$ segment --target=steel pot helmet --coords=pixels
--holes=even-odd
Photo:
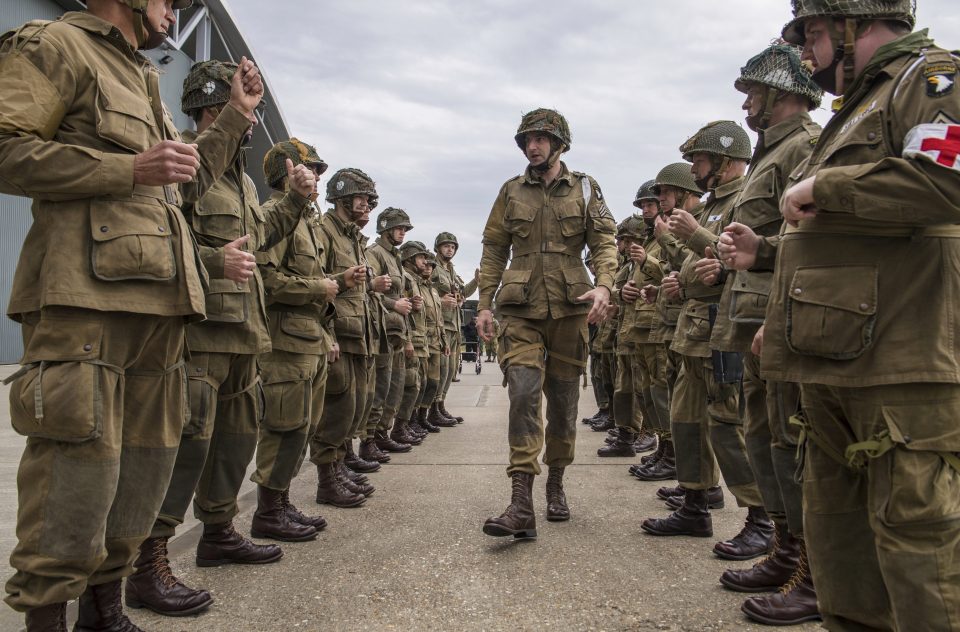
[[[869,20],[887,20],[899,22],[911,30],[916,26],[916,0],[792,0],[793,19],[783,27],[782,38],[791,44],[804,45],[806,38],[803,27],[809,18],[828,18],[828,33],[834,48],[833,61],[829,66],[817,69],[812,80],[828,92],[838,94],[836,82],[836,68],[843,62],[844,76],[844,90],[848,89],[854,82],[854,49],[856,38]],[[843,29],[838,28],[834,21],[839,19],[844,21]]]
[[[406,261],[420,254],[433,256],[427,249],[423,242],[417,241],[408,241],[399,247],[399,253],[402,261]]]
[[[337,171],[326,184],[326,201],[332,203],[345,198],[352,198],[357,195],[368,195],[370,209],[377,207],[378,195],[375,188],[375,182],[361,170],[353,168],[346,168]]]
[[[413,226],[407,213],[401,209],[392,207],[388,207],[377,216],[376,231],[379,234],[397,227],[403,227],[408,230],[412,230]]]
[[[181,101],[181,110],[186,114],[191,115],[196,111],[206,107],[221,105],[227,103],[230,98],[232,78],[238,67],[236,63],[213,60],[209,60],[195,63],[184,80]]]
[[[676,207],[682,207],[692,194],[699,200],[703,192],[694,179],[691,170],[691,164],[686,162],[678,162],[669,164],[660,170],[656,177],[652,188],[655,195],[660,196],[661,186],[672,186],[682,193],[676,201]]]
[[[264,177],[269,186],[276,190],[282,190],[282,182],[287,177],[286,160],[290,159],[295,167],[300,164],[316,167],[320,174],[324,173],[329,166],[319,157],[315,148],[295,138],[277,143],[265,155],[263,162]]]
[[[658,201],[658,196],[654,191],[655,180],[649,180],[641,185],[636,195],[633,205],[638,208],[641,208],[643,201],[648,200],[656,202]]]
[[[679,147],[684,159],[692,162],[694,154],[705,153],[711,156],[711,170],[705,178],[695,180],[696,184],[703,189],[710,188],[711,182],[715,181],[717,175],[724,171],[731,160],[743,160],[749,162],[752,154],[750,140],[745,130],[734,121],[724,120],[708,123]]]
[[[808,109],[814,109],[820,106],[823,90],[812,81],[809,68],[801,62],[800,47],[778,41],[747,61],[740,71],[740,75],[734,83],[735,89],[748,94],[752,85],[758,85],[764,88],[764,106],[758,117],[748,116],[747,123],[754,130],[764,129],[768,126],[775,103],[783,94],[793,94],[805,98],[809,104]]]
[[[521,151],[526,151],[525,136],[527,132],[538,132],[547,134],[559,141],[563,146],[561,153],[569,150],[571,145],[571,135],[568,123],[563,115],[556,111],[551,109],[540,108],[524,114],[514,139]]]
[[[439,250],[440,246],[446,243],[452,243],[458,251],[459,247],[457,237],[453,234],[449,232],[442,232],[437,235],[435,241],[434,250]]]
[[[161,45],[166,40],[166,35],[154,29],[147,19],[146,12],[149,0],[121,0],[125,5],[130,6],[134,13],[134,29],[139,49],[152,49]],[[173,0],[172,9],[177,10],[189,8],[193,4],[193,0]]]
[[[617,239],[630,238],[640,242],[645,238],[646,226],[642,218],[632,215],[619,223],[616,237]]]

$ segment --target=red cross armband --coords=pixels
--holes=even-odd
[[[942,166],[960,171],[960,125],[930,123],[919,125],[910,130],[905,139],[904,143],[903,158],[928,159]]]

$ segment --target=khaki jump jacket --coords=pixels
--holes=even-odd
[[[409,338],[408,327],[408,319],[393,310],[395,304],[403,295],[405,285],[404,281],[402,263],[399,257],[399,251],[381,234],[366,250],[366,257],[376,276],[389,275],[391,279],[391,288],[380,296],[385,311],[381,315],[384,330],[390,344],[394,349],[401,348]]]

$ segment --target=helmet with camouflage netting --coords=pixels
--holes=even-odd
[[[648,200],[651,201],[658,202],[658,197],[654,190],[656,182],[655,180],[650,180],[643,183],[640,187],[636,195],[633,205],[638,208],[641,208],[643,202]]]
[[[823,93],[822,89],[812,81],[809,69],[801,62],[800,49],[796,46],[781,42],[775,42],[763,51],[749,60],[740,70],[740,77],[733,83],[736,89],[744,93],[749,92],[750,84],[758,84],[782,92],[794,94],[807,98],[814,108],[819,107]]]
[[[563,146],[562,152],[569,150],[571,145],[571,135],[569,126],[564,116],[553,109],[540,108],[524,114],[515,136],[515,141],[521,150],[525,151],[525,134],[529,132],[538,132],[547,134],[558,140]]]
[[[450,243],[454,245],[457,250],[459,247],[457,237],[453,234],[449,232],[441,232],[436,236],[435,242],[434,249],[438,250],[440,246],[446,243]]]
[[[290,159],[295,167],[300,164],[315,167],[320,175],[327,170],[328,166],[318,155],[315,148],[294,138],[277,143],[264,155],[263,166],[265,179],[269,186],[276,190],[280,190],[282,181],[287,177],[286,160]]]
[[[679,147],[685,160],[691,161],[694,153],[706,153],[727,158],[750,161],[752,155],[752,151],[749,137],[744,129],[734,121],[725,120],[708,123]]]
[[[636,240],[643,240],[647,229],[646,225],[642,218],[632,215],[622,221],[617,227],[616,239],[630,238]]]
[[[691,170],[691,164],[686,162],[678,162],[669,164],[660,170],[655,179],[652,188],[655,195],[659,195],[661,186],[671,186],[686,192],[692,193],[699,197],[704,193],[696,183]]]
[[[406,261],[420,254],[427,255],[432,257],[432,253],[429,252],[423,242],[417,241],[407,241],[399,247],[399,253],[402,261]]]
[[[181,110],[188,115],[205,107],[220,105],[227,103],[230,99],[231,85],[232,78],[238,68],[237,64],[215,60],[209,60],[195,63],[184,80],[181,101]]]
[[[791,0],[794,19],[785,25],[782,34],[783,39],[793,44],[801,45],[805,42],[804,23],[807,18],[822,17],[861,20],[888,20],[900,22],[912,30],[916,23],[916,0]]]
[[[377,234],[399,227],[403,227],[408,230],[412,230],[413,226],[408,215],[404,210],[393,207],[389,207],[378,215],[377,219],[376,230]]]
[[[345,168],[337,171],[327,183],[325,200],[331,203],[344,198],[351,198],[357,195],[368,195],[368,202],[371,209],[376,207],[378,200],[378,195],[375,188],[375,182],[364,172],[355,168]]]

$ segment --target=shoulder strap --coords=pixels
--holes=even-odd
[[[588,210],[590,203],[592,200],[592,188],[590,184],[589,179],[585,174],[580,174],[580,181],[582,189],[584,202],[585,202],[585,211]]]

